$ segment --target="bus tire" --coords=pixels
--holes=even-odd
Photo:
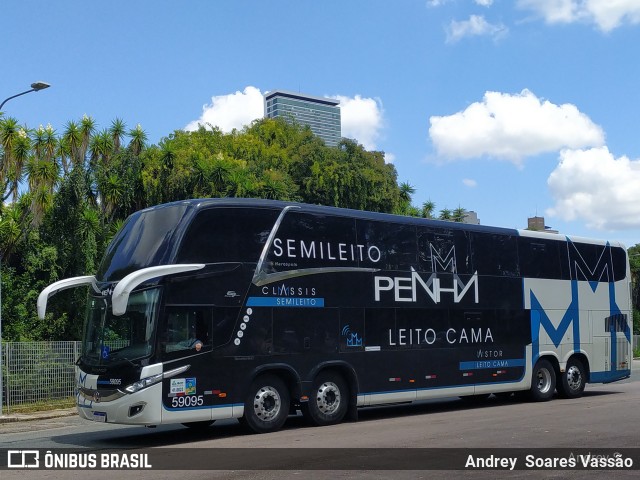
[[[576,358],[570,358],[566,366],[565,372],[561,374],[560,379],[556,387],[560,397],[565,398],[579,398],[583,394],[586,382],[586,372],[582,362]]]
[[[529,398],[534,401],[538,402],[550,400],[553,396],[556,386],[556,378],[555,371],[551,363],[545,359],[539,359],[535,365],[532,374],[531,387],[529,391]]]
[[[347,383],[340,374],[332,372],[321,372],[314,380],[308,404],[305,411],[312,423],[318,426],[325,426],[340,423],[344,418],[347,412],[349,404],[349,389]]]
[[[283,380],[274,375],[264,375],[255,379],[251,384],[244,408],[244,418],[248,426],[256,433],[266,433],[279,430],[284,424],[289,413],[290,403],[290,397],[289,392]]]

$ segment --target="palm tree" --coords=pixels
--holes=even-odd
[[[60,159],[60,162],[62,166],[63,173],[65,176],[69,173],[70,169],[71,150],[68,139],[64,137],[59,138],[57,142],[56,157]]]
[[[3,259],[3,263],[6,263],[8,258],[15,247],[18,243],[25,230],[23,227],[24,216],[19,203],[12,203],[4,210],[0,220],[0,254]]]
[[[79,125],[73,121],[69,121],[65,127],[65,131],[63,135],[63,139],[70,152],[70,157],[73,165],[81,164],[85,161],[82,155],[82,149],[83,135]]]
[[[121,119],[117,118],[112,121],[111,127],[108,129],[111,135],[113,140],[114,149],[114,153],[116,153],[120,150],[122,138],[125,135],[126,127],[125,123]]]
[[[0,166],[0,176],[2,192],[2,203],[9,197],[11,190],[7,193],[7,189],[11,186],[11,173],[14,169],[14,151],[19,140],[21,128],[14,117],[0,119],[0,145],[2,148],[2,163]]]
[[[452,214],[452,218],[454,222],[462,223],[467,215],[467,211],[463,208],[460,206],[454,210]]]
[[[433,201],[429,200],[428,201],[423,203],[422,207],[421,216],[428,219],[433,219],[433,214],[435,210],[436,205]]]
[[[139,156],[141,152],[145,146],[147,139],[147,135],[139,124],[134,128],[127,133],[131,138],[129,144],[129,148],[135,156]]]
[[[450,209],[446,208],[445,208],[441,210],[439,215],[439,219],[442,220],[450,221],[452,218],[452,213]]]
[[[412,196],[416,191],[414,187],[407,182],[402,182],[400,185],[400,200],[403,204],[408,206],[411,202]]]
[[[52,205],[54,190],[59,178],[59,168],[55,158],[47,153],[51,151],[51,145],[43,144],[42,132],[36,131],[36,138],[34,142],[38,145],[34,149],[35,155],[30,158],[26,165],[26,170],[28,181],[29,190],[31,195],[31,202],[32,224],[37,227],[41,222],[45,212]]]
[[[102,183],[100,190],[104,213],[107,221],[110,220],[117,206],[122,204],[125,196],[125,186],[122,177],[114,173],[109,173]]]
[[[81,143],[81,148],[80,155],[84,160],[91,141],[92,137],[96,130],[96,124],[92,117],[84,115],[80,123]]]
[[[19,129],[11,147],[9,158],[8,170],[6,174],[6,178],[10,184],[10,192],[3,198],[3,202],[11,193],[14,203],[18,198],[18,191],[20,182],[23,177],[24,168],[30,157],[31,153],[31,140],[25,128]]]
[[[90,164],[93,169],[97,169],[100,166],[107,166],[111,157],[115,151],[115,147],[112,136],[108,130],[103,130],[103,131],[92,137],[89,145],[90,157]]]

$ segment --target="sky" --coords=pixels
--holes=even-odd
[[[528,216],[544,216],[546,225],[564,234],[618,241],[630,246],[640,243],[640,0],[287,0],[84,1],[4,0],[0,15],[3,37],[0,47],[0,100],[27,89],[34,80],[51,83],[51,88],[9,100],[2,110],[30,128],[49,124],[60,134],[68,121],[91,115],[102,129],[119,117],[131,128],[140,124],[154,145],[178,129],[195,129],[199,123],[216,125],[228,132],[263,116],[263,94],[276,88],[340,100],[343,136],[354,139],[370,150],[381,150],[398,171],[398,180],[414,186],[413,205],[433,200],[437,210],[461,207],[475,211],[483,225],[526,229]]]

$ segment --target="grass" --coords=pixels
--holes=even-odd
[[[19,413],[23,414],[30,413],[34,413],[42,411],[71,408],[75,406],[75,396],[63,399],[51,399],[44,401],[32,403],[28,403],[13,405],[9,408],[5,405],[3,407],[3,414],[14,414]]]

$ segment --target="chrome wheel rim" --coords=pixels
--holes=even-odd
[[[566,372],[567,383],[570,389],[575,391],[580,389],[582,384],[582,375],[580,369],[573,364]]]
[[[332,382],[324,382],[319,387],[316,393],[316,403],[319,411],[326,415],[332,415],[340,408],[341,402],[341,394],[337,385]]]
[[[549,370],[545,368],[540,368],[537,373],[537,388],[540,393],[544,394],[548,393],[551,388],[551,374]]]
[[[281,399],[277,390],[270,386],[264,386],[254,396],[253,406],[256,417],[266,422],[271,421],[279,414],[281,407]]]

